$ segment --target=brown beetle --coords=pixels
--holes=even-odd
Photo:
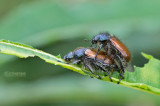
[[[85,68],[89,69],[91,73],[97,75],[99,79],[100,77],[101,79],[101,77],[93,71],[98,70],[99,70],[99,69],[105,72],[109,75],[110,80],[112,81],[110,74],[111,70],[118,70],[118,67],[114,62],[110,56],[106,57],[106,53],[102,51],[98,52],[98,55],[97,52],[97,51],[93,49],[83,48],[79,48],[75,50],[74,51],[69,53],[65,56],[64,57],[65,61],[72,64],[82,64]],[[123,73],[120,72],[124,72],[119,70],[121,79],[123,77]],[[97,58],[95,61],[95,59],[96,54],[97,54]],[[120,79],[118,83],[122,80]]]
[[[87,41],[91,41],[92,45],[97,44],[98,46],[98,48],[97,53],[95,57],[95,61],[97,58],[97,56],[99,52],[103,48],[106,54],[106,56],[107,56],[111,57],[114,61],[114,62],[119,68],[122,72],[120,73],[122,74],[120,80],[123,78],[124,78],[124,69],[128,67],[128,65],[130,70],[128,71],[134,71],[133,67],[134,66],[130,65],[131,57],[131,55],[129,51],[125,45],[116,37],[108,33],[102,33],[100,34],[99,34],[95,36],[94,36],[92,40],[85,40]]]

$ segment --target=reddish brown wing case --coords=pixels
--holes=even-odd
[[[114,36],[112,36],[110,40],[113,45],[119,50],[126,60],[128,63],[130,61],[131,57],[131,55],[129,51],[125,45],[117,38]]]
[[[97,59],[99,59],[100,61],[104,61],[105,64],[113,64],[113,62],[110,57],[108,57],[105,59],[106,56],[106,53],[102,51],[99,52],[97,56]],[[92,50],[92,49],[86,49],[85,53],[89,57],[94,59],[96,55],[97,50]],[[104,59],[105,59],[105,60]]]

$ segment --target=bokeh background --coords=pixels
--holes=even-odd
[[[134,65],[141,67],[148,61],[141,56],[141,51],[152,55],[156,58],[160,59],[160,1],[158,0],[85,0],[0,0],[0,39],[4,39],[16,42],[21,42],[55,55],[60,55],[62,56],[80,46],[86,47],[91,45],[83,40],[86,39],[90,39],[95,35],[101,32],[105,32],[107,31],[114,34],[124,42],[132,53],[132,61]],[[33,58],[22,59],[12,56],[4,55],[0,54],[0,106],[10,105],[20,106],[33,105],[57,105],[61,106],[65,105],[72,106],[78,105],[78,106],[101,105],[120,105],[131,106],[140,105],[151,106],[160,105],[160,96],[150,94],[129,88],[95,79],[85,76],[79,74],[61,67],[46,63],[37,57]]]

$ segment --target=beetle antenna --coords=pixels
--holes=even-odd
[[[84,39],[84,41],[88,42],[92,40],[90,40]]]

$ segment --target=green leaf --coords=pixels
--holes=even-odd
[[[64,59],[63,61],[60,57],[59,59],[60,56],[54,56],[48,53],[46,53],[42,51],[35,49],[33,47],[18,43],[16,43],[4,40],[1,40],[0,43],[0,53],[4,54],[13,55],[18,56],[16,57],[24,58],[37,56],[49,63],[56,64],[54,65],[59,65],[69,69],[73,70],[82,74],[85,74],[79,67],[73,66],[66,64],[65,65]]]
[[[130,72],[126,71],[124,80],[122,80],[120,84],[125,86],[138,89],[143,91],[160,95],[160,73],[160,61],[156,59],[149,55],[142,53],[143,56],[147,59],[149,59],[149,61],[143,68],[137,67],[135,67],[135,72]],[[18,43],[11,42],[9,41],[1,40],[0,43],[0,53],[11,55],[14,55],[19,57],[22,58],[32,57],[37,56],[49,63],[62,66],[62,67],[73,70],[74,71],[84,75],[90,75],[90,73],[86,70],[83,69],[83,72],[82,69],[80,67],[73,65],[66,64],[63,59],[60,58],[60,56],[54,56],[50,54],[33,48],[33,47]],[[119,79],[118,80],[118,75],[119,74],[115,73],[112,78],[113,79],[113,83],[117,83]],[[110,81],[108,77],[102,76],[102,80],[106,81]],[[97,76],[92,75],[95,77]]]
[[[160,94],[160,88],[159,90],[160,86],[160,62],[159,60],[154,58],[153,56],[145,54],[146,53],[142,53],[142,54],[145,58],[149,60],[149,62],[148,63],[143,66],[145,67],[140,68],[142,67],[135,67],[135,72],[133,73],[126,72],[126,77],[125,81],[134,83],[138,83],[136,84],[130,85],[133,86],[137,86],[138,88],[145,89],[152,92],[158,93],[159,92]]]

